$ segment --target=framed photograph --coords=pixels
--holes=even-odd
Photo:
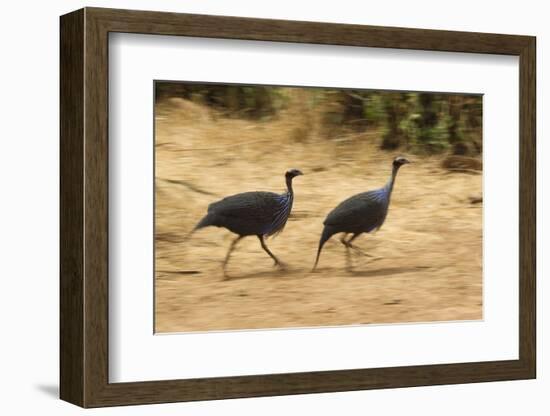
[[[523,36],[88,8],[61,16],[61,211],[60,398],[83,407],[93,407],[526,379],[536,378],[535,255],[535,37]]]

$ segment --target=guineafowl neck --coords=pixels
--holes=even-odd
[[[399,167],[393,166],[391,175],[386,185],[386,188],[389,193],[391,193],[392,192],[396,176],[399,169]]]
[[[287,177],[286,179],[286,183],[288,192],[291,197],[293,196],[292,179],[293,178]]]

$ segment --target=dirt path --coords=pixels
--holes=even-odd
[[[346,271],[344,248],[335,237],[326,244],[316,274],[311,272],[324,217],[339,202],[350,195],[381,186],[386,182],[394,154],[375,150],[376,135],[364,135],[347,140],[308,139],[296,142],[295,124],[282,122],[260,123],[213,118],[202,107],[175,101],[158,108],[156,134],[156,332],[169,332],[432,321],[482,319],[482,204],[470,204],[469,196],[482,194],[482,175],[447,172],[440,168],[440,158],[411,157],[416,163],[403,167],[397,179],[386,224],[376,234],[363,236],[356,240],[358,246],[379,258],[375,260],[359,255],[353,257],[353,271]],[[208,204],[226,195],[252,190],[284,191],[284,171],[292,167],[300,168],[306,174],[295,179],[295,198],[293,214],[282,234],[268,241],[269,248],[290,266],[285,272],[273,268],[271,259],[262,251],[256,238],[246,238],[239,244],[229,263],[230,280],[223,280],[221,264],[234,234],[219,228],[202,229],[186,242],[185,236],[205,213]]]

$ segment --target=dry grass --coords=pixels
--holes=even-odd
[[[380,259],[374,261],[362,256],[353,257],[354,271],[346,271],[344,247],[334,238],[325,245],[317,274],[311,272],[324,217],[338,203],[350,195],[383,185],[387,179],[394,154],[376,150],[377,133],[333,139],[320,138],[313,115],[290,112],[279,120],[264,123],[221,118],[198,105],[172,98],[157,105],[156,128],[156,332],[219,330],[402,322],[482,319],[482,204],[472,204],[469,197],[482,194],[482,176],[463,173],[449,173],[441,168],[441,157],[415,158],[415,163],[404,167],[398,176],[387,221],[378,233],[359,237],[357,244]],[[198,231],[188,242],[184,238],[205,213],[208,204],[224,196],[251,190],[284,191],[284,171],[292,167],[299,168],[306,174],[295,179],[295,200],[293,214],[283,233],[268,242],[269,248],[291,267],[285,273],[273,268],[271,259],[262,251],[256,238],[245,238],[238,246],[229,263],[230,280],[223,280],[221,264],[230,242],[235,236],[226,230],[213,227]]]

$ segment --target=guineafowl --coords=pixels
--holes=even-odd
[[[283,266],[282,262],[269,250],[264,241],[265,237],[274,235],[282,231],[292,210],[294,195],[292,184],[293,178],[303,174],[299,169],[290,169],[285,174],[287,191],[281,194],[258,191],[242,193],[226,197],[209,205],[207,214],[195,227],[193,231],[210,226],[223,227],[238,235],[232,242],[223,263],[224,274],[231,254],[239,240],[247,236],[257,236],[263,249],[274,261],[275,265]]]
[[[317,266],[322,248],[326,241],[333,235],[339,233],[344,233],[341,241],[346,248],[346,252],[349,258],[349,248],[358,249],[351,244],[357,237],[363,233],[369,233],[380,228],[385,221],[390,203],[391,196],[396,176],[399,168],[411,162],[403,157],[398,157],[393,160],[391,175],[387,183],[384,187],[355,195],[343,201],[329,213],[324,222],[324,228],[319,243],[316,260],[313,269],[314,271]],[[350,238],[346,240],[346,235],[352,233]]]

